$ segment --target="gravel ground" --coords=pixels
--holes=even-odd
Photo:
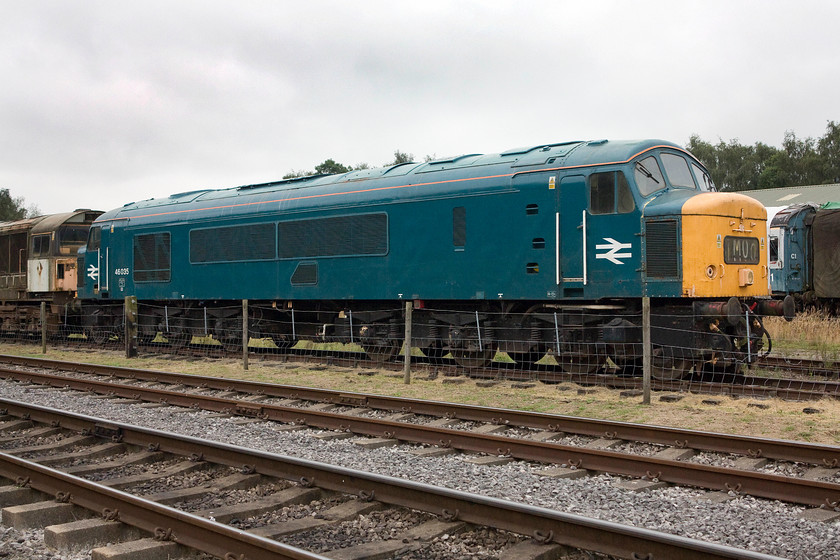
[[[433,458],[417,458],[407,452],[414,446],[408,446],[363,450],[348,440],[321,441],[312,437],[314,431],[278,432],[268,422],[237,425],[224,418],[214,418],[205,413],[170,407],[145,409],[69,393],[45,390],[0,381],[0,397],[63,409],[165,431],[173,431],[197,437],[378,473],[625,524],[637,526],[793,559],[812,560],[840,558],[840,523],[823,524],[799,519],[802,507],[744,496],[722,503],[712,503],[698,499],[707,494],[702,490],[668,487],[646,493],[630,492],[613,488],[618,477],[603,475],[574,480],[560,480],[540,477],[533,473],[544,466],[515,460],[503,466],[488,467],[466,463],[459,454]],[[34,554],[30,556],[10,556],[14,558],[56,558]]]
[[[5,560],[90,560],[90,554],[86,552],[73,552],[63,551],[59,553],[46,547],[43,543],[43,530],[26,530],[22,531],[0,525],[0,559]]]

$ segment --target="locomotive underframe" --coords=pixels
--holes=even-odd
[[[411,343],[433,359],[450,354],[461,365],[469,368],[486,366],[499,350],[517,362],[531,365],[550,354],[566,372],[589,373],[609,367],[628,374],[640,372],[642,355],[641,300],[622,300],[576,303],[481,301],[414,302]],[[755,302],[743,303],[734,298],[725,303],[714,301],[677,302],[665,298],[652,300],[651,315],[652,358],[654,375],[660,378],[680,378],[699,366],[725,368],[757,358],[767,336],[759,312],[779,314]],[[282,351],[299,341],[357,343],[375,360],[390,360],[402,350],[404,339],[404,301],[297,301],[293,302],[253,301],[249,303],[249,338],[268,338]],[[240,301],[171,301],[167,302],[141,302],[137,328],[139,343],[164,342],[177,347],[188,345],[196,337],[211,338],[229,350],[241,350],[243,325]],[[83,316],[85,334],[98,343],[121,335],[124,328],[123,306],[116,302],[112,305],[85,304]]]
[[[11,337],[22,338],[40,337],[42,331],[41,326],[41,303],[46,302],[46,324],[48,337],[53,338],[81,332],[81,318],[73,309],[71,304],[72,299],[69,293],[59,292],[43,294],[27,294],[28,297],[9,301],[4,300],[0,301],[0,336],[7,338]]]

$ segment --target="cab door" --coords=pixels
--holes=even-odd
[[[560,183],[557,220],[558,247],[560,247],[558,280],[563,297],[579,297],[596,298],[634,295],[639,293],[641,255],[638,235],[640,216],[626,177],[621,170],[605,168],[594,173],[565,177]]]
[[[90,229],[85,256],[85,270],[78,272],[85,275],[85,284],[91,286],[94,295],[99,295],[103,293],[107,293],[109,288],[109,278],[108,274],[110,253],[109,255],[108,229],[106,226],[94,225]]]
[[[30,256],[27,262],[27,291],[35,293],[45,293],[53,290],[53,275],[51,274],[50,251],[52,239],[49,233],[32,235],[30,239]]]
[[[586,215],[586,276],[587,298],[638,296],[641,292],[641,249],[639,232],[641,218],[626,176],[621,169],[604,167],[588,175],[586,189],[588,200]]]
[[[556,229],[558,254],[556,255],[558,288],[564,297],[582,297],[587,278],[586,261],[586,237],[585,233],[587,198],[585,175],[574,175],[562,178],[558,190],[558,210],[556,216]]]

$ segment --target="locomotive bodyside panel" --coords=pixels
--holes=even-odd
[[[464,195],[407,203],[367,204],[362,210],[332,209],[253,217],[241,216],[198,222],[144,225],[135,219],[103,238],[103,250],[109,253],[109,272],[128,269],[133,280],[120,288],[118,279],[110,296],[135,295],[144,300],[191,299],[337,299],[341,300],[456,299],[535,299],[553,297],[554,284],[552,251],[554,196],[510,190],[503,194]],[[225,236],[239,238],[249,231],[259,231],[257,240],[273,244],[276,235],[278,255],[248,251],[254,258],[238,256],[225,246]],[[137,249],[139,243],[164,243],[171,257],[168,266],[150,265]],[[346,224],[372,229],[366,235],[382,239],[355,239]],[[542,214],[529,214],[529,204],[542,204]],[[374,250],[368,252],[364,243],[373,244]],[[214,239],[218,239],[215,247],[206,246]]]

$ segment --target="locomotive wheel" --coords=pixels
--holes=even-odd
[[[458,349],[459,350],[452,350],[452,355],[457,364],[468,369],[486,367],[495,355],[495,350],[490,350],[474,351]]]
[[[508,352],[509,357],[522,366],[534,367],[536,363],[545,357],[545,349],[541,350],[533,350],[526,352]]]
[[[567,354],[561,354],[557,359],[558,364],[563,372],[573,374],[588,374],[593,372],[597,369],[599,362],[595,356],[589,355]]]
[[[295,345],[295,341],[283,335],[275,335],[270,337],[272,341],[277,347],[277,351],[282,353],[286,353],[291,347]]]
[[[622,360],[617,358],[612,358],[617,367],[616,375],[623,377],[637,377],[643,375],[643,366],[641,358],[629,360],[627,359]]]
[[[679,358],[669,358],[653,357],[651,365],[651,377],[655,379],[666,381],[683,379],[689,372],[693,364],[690,360]]]
[[[438,346],[431,346],[422,349],[425,356],[429,359],[430,363],[435,364],[440,364],[443,358],[449,351]]]
[[[167,333],[165,336],[171,347],[175,349],[181,349],[188,345],[191,341],[192,335],[185,333]]]
[[[142,331],[137,333],[137,343],[140,345],[147,345],[151,344],[156,337],[158,332],[151,333]]]
[[[238,352],[242,352],[242,341],[241,337],[235,337],[233,338],[221,338],[218,340],[224,350],[231,353]]]
[[[97,345],[102,345],[106,343],[110,340],[112,334],[109,330],[105,328],[100,328],[93,327],[86,329],[85,334],[88,340]]]
[[[401,348],[397,343],[389,343],[391,344],[377,345],[373,345],[363,344],[363,347],[369,358],[373,361],[379,363],[383,363],[391,360],[398,355]]]

